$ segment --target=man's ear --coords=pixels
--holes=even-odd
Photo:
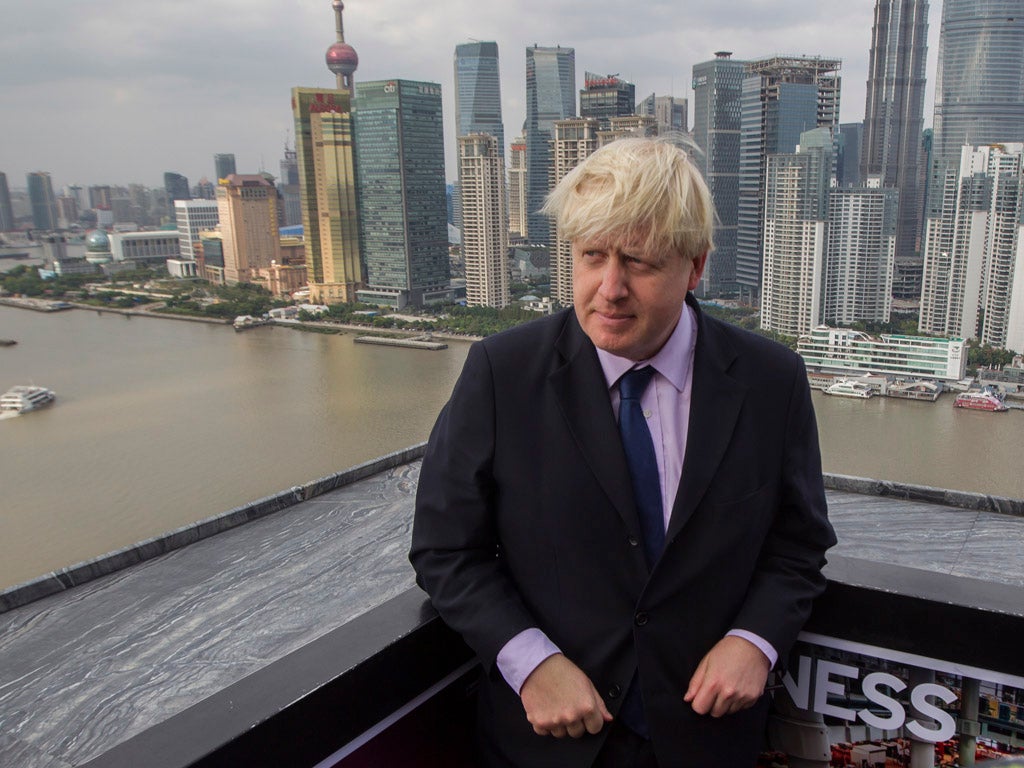
[[[691,291],[695,290],[699,283],[703,274],[708,256],[707,251],[693,259],[693,267],[688,284],[688,290]]]

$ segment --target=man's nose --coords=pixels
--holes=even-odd
[[[601,284],[599,289],[602,297],[609,301],[616,301],[625,297],[628,293],[623,265],[614,259],[609,259],[605,266],[602,276]]]

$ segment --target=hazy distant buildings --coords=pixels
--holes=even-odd
[[[0,232],[11,231],[15,230],[15,223],[10,193],[5,172],[0,172]]]
[[[796,338],[822,322],[824,260],[832,160],[832,135],[830,129],[824,128],[802,133],[797,153],[768,155],[766,166],[766,186],[764,192],[764,255],[761,292],[761,328]]]
[[[292,99],[303,225],[306,244],[305,254],[311,301],[320,305],[355,301],[355,291],[362,286],[364,278],[360,256],[359,212],[357,207],[352,105],[348,91],[304,88],[292,88]]]
[[[947,167],[941,179],[942,187],[934,189],[926,226],[924,271],[919,325],[921,332],[980,339],[984,343],[1019,351],[1024,350],[1024,244],[1021,233],[1024,204],[1023,143],[963,147],[959,167],[954,169]]]
[[[496,42],[473,42],[456,45],[454,61],[456,128],[456,137],[477,133],[484,133],[496,137],[500,156],[504,159],[504,133],[502,117],[499,70],[498,47]]]
[[[357,83],[356,88],[355,130],[356,180],[362,253],[366,269],[365,288],[356,293],[362,301],[401,308],[409,304],[420,306],[450,297],[450,268],[448,254],[441,89],[439,84],[398,79]]]
[[[218,205],[216,201],[200,200],[179,200],[174,202],[176,227],[180,241],[180,254],[183,259],[192,260],[196,259],[195,245],[200,239],[200,233],[217,228],[219,222]]]
[[[510,146],[509,169],[509,226],[510,236],[521,239],[528,239],[527,190],[527,164],[526,141],[524,136],[518,136],[512,140]]]
[[[694,95],[694,140],[700,150],[693,158],[703,174],[713,198],[718,218],[714,234],[715,250],[709,259],[703,279],[702,293],[713,295],[732,293],[736,291],[736,244],[738,213],[742,89],[746,62],[732,59],[729,51],[716,52],[714,59],[694,65],[692,76]]]
[[[603,75],[590,72],[585,72],[584,87],[579,93],[579,117],[592,118],[598,121],[600,129],[605,130],[609,128],[611,118],[636,114],[635,101],[635,85],[623,80],[616,75]]]
[[[828,232],[826,241],[822,323],[833,326],[842,326],[860,322],[890,322],[897,225],[898,191],[893,189],[854,187],[831,189],[828,199]]]
[[[686,98],[670,96],[657,96],[653,93],[637,104],[636,113],[642,115],[656,117],[658,133],[677,132],[683,133],[688,131],[688,102]]]
[[[554,137],[554,122],[574,116],[576,112],[575,71],[575,53],[573,48],[531,46],[526,49],[526,119],[524,129],[527,157],[527,229],[530,242],[547,245],[550,237],[550,223],[547,217],[539,213],[549,189],[550,142]]]
[[[68,228],[73,224],[77,223],[80,212],[76,197],[65,195],[59,195],[56,199],[59,226],[63,228]],[[129,221],[127,218],[120,221]],[[0,232],[4,229],[0,226]]]
[[[164,172],[164,188],[166,193],[167,203],[172,221],[175,216],[175,202],[181,200],[191,200],[191,195],[187,177],[174,172]]]
[[[283,209],[283,226],[293,226],[302,224],[301,199],[297,152],[286,145],[284,149],[284,157],[280,163],[280,175],[278,187],[282,197]]]
[[[110,208],[112,204],[113,192],[112,188],[108,185],[93,185],[88,188],[89,208],[94,210],[102,208]]]
[[[505,307],[509,302],[508,228],[506,210],[504,165],[496,137],[487,133],[472,133],[458,138],[462,207],[462,241],[461,246],[465,268],[467,306]]]
[[[940,175],[944,165],[959,166],[962,146],[1024,141],[1024,35],[1024,3],[1019,0],[943,0],[939,43],[933,126],[934,132],[933,154]]]
[[[27,176],[28,195],[31,207],[33,226],[34,228],[48,231],[58,229],[58,217],[56,201],[50,175],[46,172],[29,172]]]
[[[228,176],[236,173],[236,166],[235,155],[230,153],[214,154],[215,180],[226,179]]]
[[[897,266],[919,263],[917,248],[921,227],[920,180],[921,142],[926,77],[928,0],[876,0],[865,110],[864,129],[860,161],[860,176],[864,183],[877,179],[882,187],[898,189],[898,216],[895,257]]]
[[[753,300],[761,287],[762,239],[764,231],[765,178],[767,159],[771,154],[793,153],[803,132],[819,127],[833,131],[838,124],[841,80],[838,74],[841,60],[818,57],[789,57],[778,56],[748,62],[742,88],[736,260],[736,278],[742,297]]]

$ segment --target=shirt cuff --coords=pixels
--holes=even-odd
[[[757,647],[766,656],[770,663],[770,669],[774,668],[778,659],[778,653],[768,641],[756,634],[743,629],[734,629],[727,632],[727,636],[734,636],[742,638],[748,641]]]
[[[518,695],[527,678],[539,664],[552,655],[560,653],[560,649],[552,643],[545,633],[538,628],[529,628],[518,633],[503,646],[496,658],[496,664],[504,679]]]

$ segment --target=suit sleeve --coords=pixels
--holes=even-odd
[[[496,437],[495,420],[494,373],[484,345],[476,342],[471,349],[453,393],[434,426],[422,464],[417,492],[410,559],[417,575],[417,582],[430,596],[433,605],[448,625],[461,634],[490,672],[501,649],[516,634],[536,625],[502,563],[497,526],[496,501],[498,492],[493,475]]]
[[[795,373],[789,402],[777,505],[773,522],[765,539],[745,601],[733,627],[753,632],[768,641],[776,650],[783,664],[797,636],[810,614],[813,599],[824,590],[826,580],[821,570],[825,563],[825,551],[836,543],[835,534],[828,520],[816,423],[803,364],[799,364]]]

